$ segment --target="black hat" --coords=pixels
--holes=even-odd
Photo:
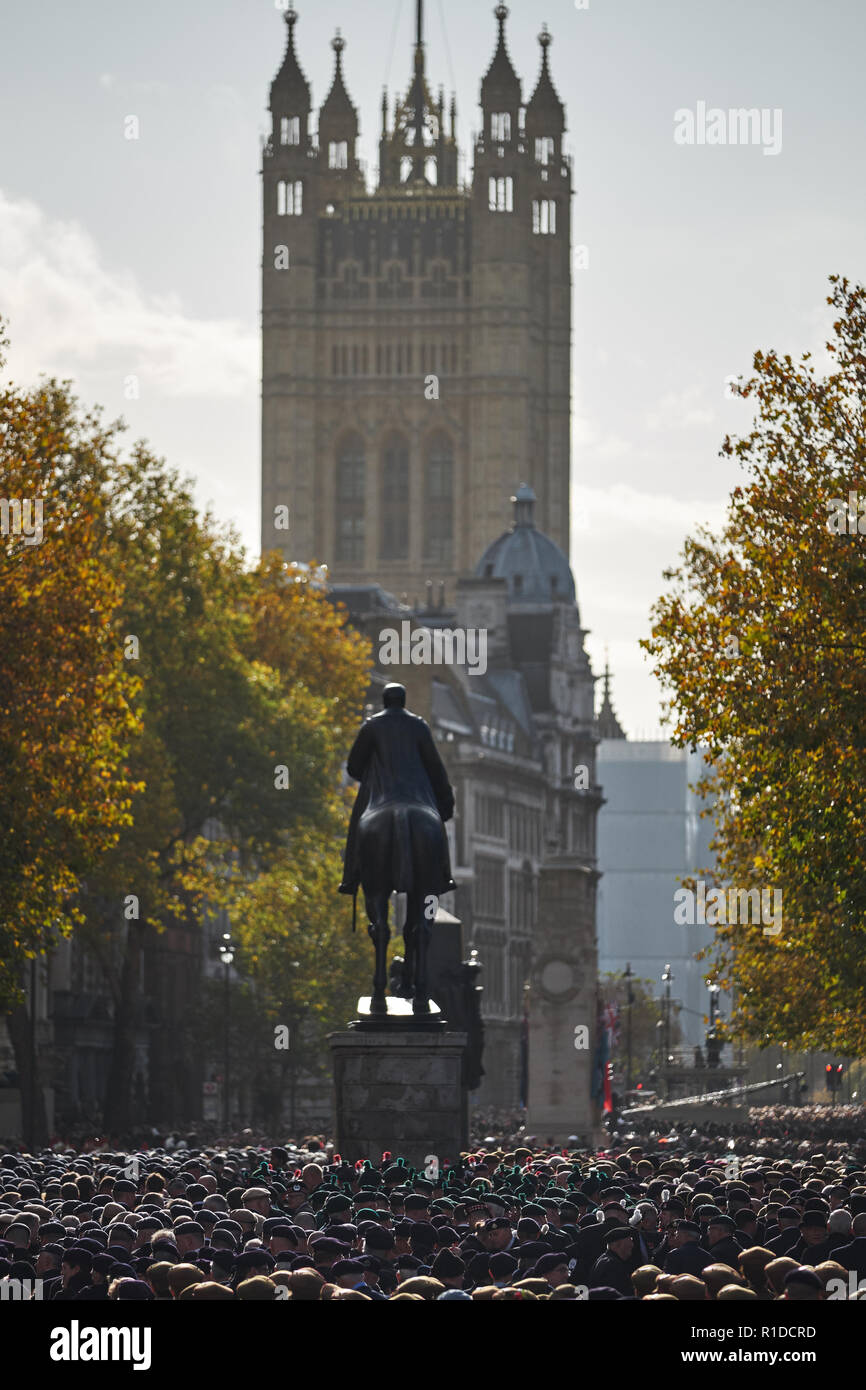
[[[563,1253],[551,1253],[541,1256],[536,1262],[532,1271],[533,1275],[543,1276],[560,1266],[568,1266],[569,1262],[568,1257]]]
[[[488,1264],[489,1271],[494,1280],[502,1280],[511,1276],[518,1269],[518,1262],[508,1253],[504,1251],[491,1255]]]
[[[482,1229],[485,1234],[504,1229],[511,1229],[511,1222],[508,1218],[502,1217],[494,1217],[485,1222]]]
[[[728,1216],[715,1213],[708,1218],[708,1225],[725,1228],[728,1232],[733,1232],[736,1228],[735,1222]]]
[[[363,1232],[365,1245],[365,1249],[374,1250],[390,1250],[394,1248],[396,1243],[393,1233],[382,1227],[370,1224]]]
[[[617,1225],[610,1228],[604,1232],[604,1243],[607,1245],[615,1241],[627,1239],[634,1239],[636,1232],[630,1227],[621,1225]]]
[[[465,1262],[450,1249],[445,1248],[438,1251],[431,1265],[431,1273],[433,1277],[442,1278],[454,1278],[462,1276],[465,1272]]]
[[[543,1256],[551,1252],[551,1247],[548,1242],[538,1240],[514,1246],[513,1251],[520,1263],[534,1263]]]
[[[827,1215],[824,1211],[812,1209],[807,1209],[804,1213],[801,1222],[801,1227],[805,1227],[826,1228],[828,1224],[828,1219]]]
[[[802,1266],[790,1271],[784,1278],[784,1286],[795,1283],[817,1289],[824,1289],[822,1281],[813,1268]]]
[[[79,1245],[74,1245],[65,1250],[61,1261],[71,1266],[79,1266],[85,1271],[89,1272],[92,1264],[92,1255],[91,1251]]]

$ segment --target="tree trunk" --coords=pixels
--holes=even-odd
[[[119,992],[115,1007],[113,1048],[105,1095],[103,1125],[106,1134],[121,1138],[129,1128],[132,1093],[136,1035],[139,1010],[139,980],[142,949],[142,928],[137,922],[129,922],[127,929]]]
[[[40,1084],[38,1059],[34,1054],[30,1009],[23,1003],[6,1016],[6,1023],[15,1058],[21,1097],[23,1138],[27,1148],[33,1150],[48,1143],[48,1130],[43,1091]]]

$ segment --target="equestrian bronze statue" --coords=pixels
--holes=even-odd
[[[347,760],[348,775],[360,783],[349,826],[340,892],[355,895],[360,884],[363,890],[370,934],[375,950],[375,970],[371,1000],[372,1014],[387,1014],[386,992],[389,900],[393,891],[407,894],[406,922],[403,931],[405,951],[399,995],[413,1000],[413,1014],[429,1013],[428,950],[435,908],[441,895],[453,889],[445,824],[454,814],[454,795],[427,722],[405,709],[406,691],[402,685],[390,682],[383,691],[384,709],[363,723]]]

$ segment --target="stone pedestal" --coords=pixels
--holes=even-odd
[[[540,873],[538,917],[529,995],[529,1074],[527,1130],[543,1144],[548,1138],[560,1145],[573,1133],[589,1143],[597,1126],[597,1109],[591,1097],[597,1024],[597,957],[594,924],[595,885],[598,875],[590,869],[566,861],[543,864]]]
[[[454,1032],[414,1032],[391,1026],[378,1031],[354,1030],[330,1034],[328,1041],[331,1049],[335,1096],[335,1139],[337,1152],[351,1163],[366,1156],[377,1162],[385,1150],[404,1155],[413,1166],[420,1167],[429,1154],[453,1162],[468,1143],[467,1097],[462,1085],[462,1063],[467,1034]]]

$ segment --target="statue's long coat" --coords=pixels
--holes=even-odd
[[[425,720],[399,707],[389,707],[363,723],[347,760],[348,775],[361,783],[352,812],[346,846],[341,893],[354,894],[360,884],[366,893],[419,892],[438,896],[454,888],[444,822],[453,816],[455,798],[430,730]]]

